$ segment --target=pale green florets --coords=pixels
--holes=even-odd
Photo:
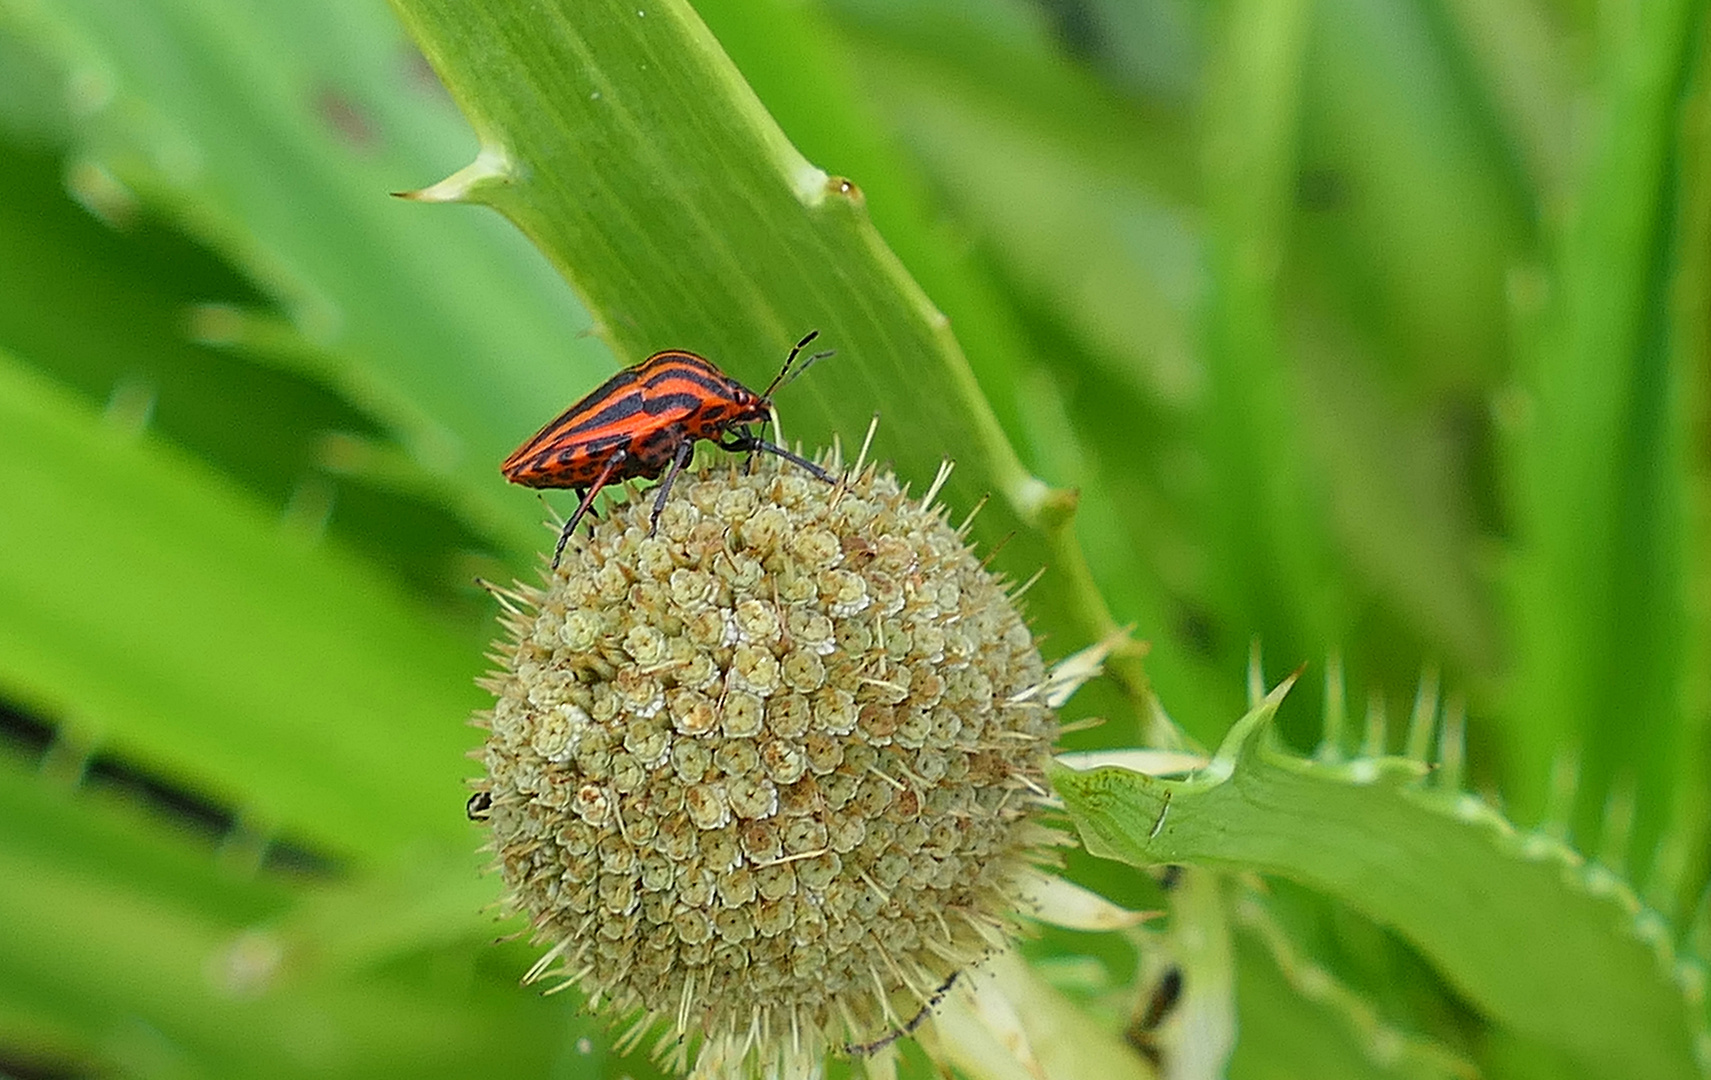
[[[640,1018],[634,1036],[663,1025],[662,1049],[681,1066],[699,1049],[702,1067],[740,1073],[813,1063],[830,1047],[879,1040],[907,1025],[949,979],[1001,940],[1018,882],[1058,835],[1034,821],[1056,720],[1028,691],[1042,681],[1042,663],[1029,631],[1001,587],[936,509],[905,497],[888,473],[834,488],[796,469],[763,463],[750,474],[731,466],[683,476],[652,537],[647,532],[651,496],[614,506],[571,544],[546,589],[522,589],[491,687],[499,700],[483,717],[492,842],[513,909],[530,918],[538,939],[554,945],[540,971],[580,987],[597,1006]]]

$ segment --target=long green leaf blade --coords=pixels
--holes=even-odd
[[[1612,791],[1628,785],[1635,797],[1632,863],[1644,873],[1682,782],[1687,611],[1683,381],[1700,356],[1672,348],[1668,309],[1677,260],[1694,256],[1678,248],[1672,189],[1680,178],[1679,141],[1684,90],[1701,53],[1691,46],[1704,27],[1704,5],[1688,0],[1649,5],[1605,44],[1603,101],[1594,145],[1555,254],[1549,299],[1530,347],[1534,416],[1524,436],[1519,493],[1524,545],[1516,576],[1518,662],[1514,721],[1503,732],[1513,755],[1513,796],[1519,813],[1539,813],[1548,764],[1568,744],[1581,751],[1582,786],[1572,819],[1578,836],[1595,837]]]
[[[424,836],[464,843],[461,802],[462,751],[472,740],[463,722],[482,698],[471,683],[480,666],[474,640],[444,627],[335,550],[292,541],[270,513],[199,462],[103,423],[76,397],[0,353],[0,487],[7,507],[0,529],[0,685],[70,724],[75,740],[108,745],[225,798],[264,828],[278,827],[350,852],[383,852]]]
[[[439,979],[330,965],[319,941],[299,942],[290,933],[289,913],[303,893],[278,880],[243,874],[198,844],[167,833],[137,813],[0,760],[0,923],[7,927],[0,956],[0,1031],[8,1056],[57,1063],[91,1057],[90,1073],[156,1077],[341,1077],[541,1075],[550,1065],[573,1055],[576,1038],[597,1030],[565,1004],[518,993],[511,977],[480,972],[484,951],[472,909],[463,916],[462,942],[438,950]],[[624,1062],[626,1074],[649,1075],[644,1063]],[[592,1068],[601,1064],[591,1051],[575,1056]]]

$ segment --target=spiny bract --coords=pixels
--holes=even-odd
[[[829,1048],[878,1043],[909,1029],[951,978],[1004,940],[1018,886],[1061,835],[1035,820],[1056,720],[1036,694],[1043,662],[1011,600],[937,508],[907,497],[890,474],[871,470],[835,486],[764,463],[686,475],[650,537],[647,498],[616,505],[567,554],[546,588],[515,591],[491,688],[498,702],[476,721],[490,732],[483,752],[493,843],[511,907],[550,948],[531,974],[582,988],[594,1006],[634,1021],[623,1046],[660,1031],[656,1052],[674,1067],[727,1076],[810,1070]]]

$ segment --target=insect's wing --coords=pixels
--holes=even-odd
[[[620,371],[543,427],[501,463],[501,471],[509,481],[531,487],[580,487],[592,482],[605,461],[605,451],[628,442],[631,435],[627,423],[643,411],[643,399],[634,367]]]

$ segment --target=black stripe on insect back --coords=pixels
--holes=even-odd
[[[644,386],[651,390],[674,381],[688,382],[703,389],[710,395],[724,398],[731,395],[732,387],[729,380],[697,366],[676,362],[670,366],[651,374],[644,382]]]
[[[577,420],[558,434],[560,438],[598,431],[643,412],[645,407],[643,394],[637,389],[628,389],[592,414]]]
[[[615,373],[583,397],[566,412],[573,413],[609,397],[614,396],[640,380],[636,368],[625,368]]]
[[[657,394],[646,397],[643,402],[643,407],[649,416],[658,416],[675,412],[680,412],[686,415],[694,412],[704,404],[704,399],[694,393],[686,392]]]

